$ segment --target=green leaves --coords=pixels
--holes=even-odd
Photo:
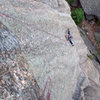
[[[85,17],[84,16],[84,12],[82,8],[76,8],[76,9],[71,11],[71,15],[73,19],[77,25],[81,23]]]

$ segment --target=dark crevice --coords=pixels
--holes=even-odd
[[[93,55],[95,60],[100,64],[100,61],[96,55],[91,52],[91,50],[89,50],[92,55]]]
[[[73,98],[73,100],[79,100],[81,91],[81,87],[84,81],[85,77],[84,73],[82,72],[79,76],[77,82],[76,88],[75,91]]]
[[[100,59],[98,58],[100,58],[96,50],[88,38],[83,30],[79,27],[78,28],[80,32],[80,35],[82,38],[87,47],[89,51],[93,56],[95,61],[100,65]]]

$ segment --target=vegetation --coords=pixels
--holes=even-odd
[[[100,40],[96,39],[97,43],[100,43]]]
[[[98,53],[99,57],[100,55],[100,50]]]
[[[72,4],[74,1],[75,0],[65,0],[70,4]]]
[[[100,26],[100,22],[95,23],[99,26]]]
[[[84,12],[82,8],[76,8],[76,9],[71,11],[71,15],[73,19],[77,25],[81,24],[81,23],[85,17],[84,14]]]
[[[93,60],[93,56],[88,54],[89,55],[87,55],[89,59]]]

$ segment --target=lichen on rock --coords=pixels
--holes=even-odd
[[[87,48],[80,35],[76,25],[75,24],[70,15],[70,9],[66,1],[64,0],[32,0],[7,0],[5,3],[4,0],[0,0],[1,4],[0,9],[2,12],[3,16],[0,16],[0,21],[6,25],[14,34],[14,36],[17,36],[19,41],[21,50],[21,54],[17,53],[14,59],[16,58],[17,62],[17,64],[13,72],[13,76],[17,80],[13,83],[17,86],[18,89],[17,92],[20,93],[21,97],[23,97],[23,100],[27,100],[26,97],[27,95],[27,99],[30,95],[33,97],[35,96],[31,95],[33,90],[30,90],[31,86],[32,86],[29,80],[29,84],[27,84],[29,79],[25,77],[25,73],[29,71],[32,76],[34,73],[34,76],[40,88],[43,90],[48,77],[49,76],[51,77],[52,85],[51,99],[54,100],[72,100],[72,98],[75,93],[77,86],[79,86],[78,91],[81,91],[81,81],[78,85],[78,77],[80,77],[80,73],[84,73],[85,77],[86,77],[86,81],[83,82],[85,88],[86,86],[91,84],[89,80],[89,78],[98,84],[99,84],[99,73],[97,69],[95,67],[90,59],[88,59],[87,55],[89,52]],[[65,37],[65,33],[66,33],[68,28],[69,28],[73,37],[73,41],[75,45],[72,47],[68,41],[66,41]],[[24,65],[26,65],[29,67],[24,70],[26,72],[22,75],[23,71]],[[9,63],[9,59],[5,62]],[[50,5],[47,5],[49,1]],[[19,81],[17,85],[16,81]],[[21,85],[21,84],[26,84],[22,86]],[[2,11],[2,6],[4,8]],[[18,88],[20,86],[22,88]],[[23,54],[23,56],[20,55]],[[57,2],[59,1],[60,3]],[[57,7],[55,6],[58,5]],[[7,8],[8,10],[5,9]],[[22,60],[24,59],[25,61]],[[23,75],[22,77],[20,76]],[[86,82],[87,84],[84,83]],[[15,88],[14,91],[16,90]]]
[[[19,41],[15,35],[6,28],[8,27],[6,27],[1,23],[0,25],[2,25],[2,29],[0,26],[0,52],[1,50],[0,55],[0,100],[39,100],[39,88],[33,76],[29,73],[27,69],[28,67],[27,61],[25,59],[21,52]]]

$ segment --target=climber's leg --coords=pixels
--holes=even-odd
[[[68,41],[70,42],[72,46],[74,46],[73,42],[70,40]]]

